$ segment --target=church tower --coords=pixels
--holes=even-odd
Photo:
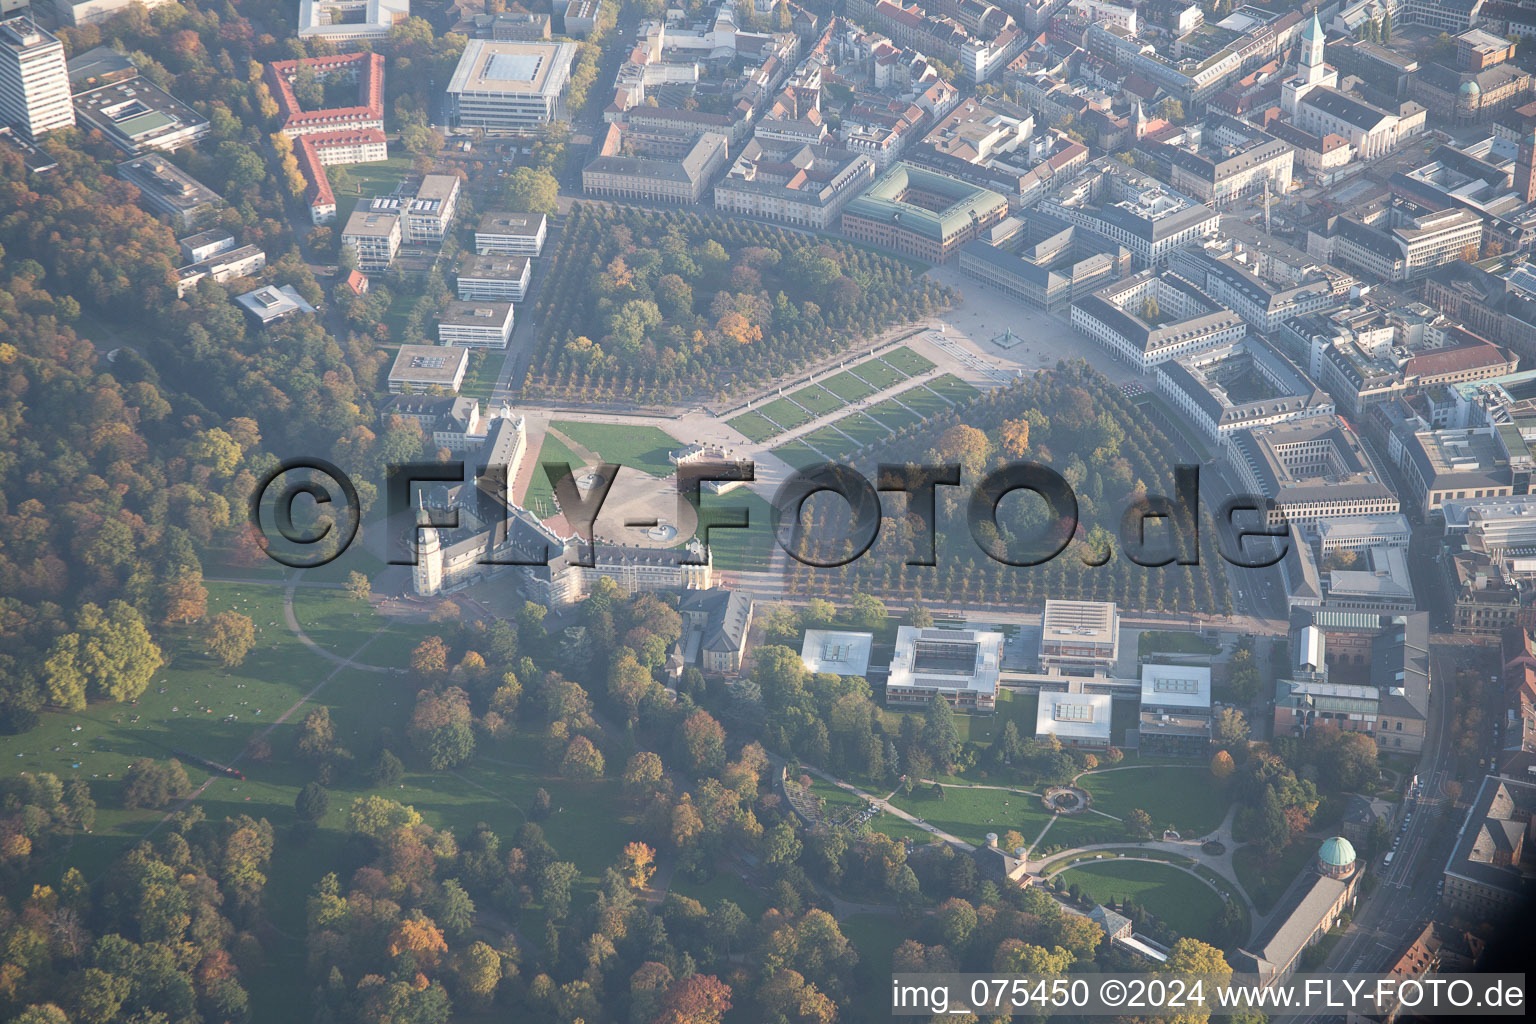
[[[425,597],[435,596],[441,590],[443,582],[443,558],[438,530],[432,526],[429,512],[423,506],[418,509],[416,520],[417,528],[417,559],[414,571],[414,588],[418,596]]]
[[[1324,52],[1324,34],[1315,8],[1311,20],[1303,33],[1298,72],[1307,86],[1314,86],[1320,83],[1325,73]]]

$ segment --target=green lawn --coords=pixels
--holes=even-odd
[[[505,353],[499,350],[487,350],[480,359],[474,370],[466,375],[459,393],[462,396],[475,398],[483,403],[488,403],[493,392],[504,362]],[[471,363],[475,364],[475,357],[471,355]]]
[[[936,827],[978,846],[984,844],[986,834],[995,832],[1001,837],[1010,829],[1017,830],[1031,843],[1051,817],[1038,798],[1007,791],[951,785],[945,787],[943,800],[932,795],[928,786],[917,787],[910,796],[896,795],[891,802],[906,812],[923,819]]]
[[[924,419],[929,419],[948,412],[951,408],[950,402],[921,384],[901,392],[897,396],[901,402]]]
[[[861,445],[866,445],[882,441],[890,436],[891,431],[879,422],[862,413],[855,413],[835,421],[835,426],[848,435]]]
[[[1178,933],[1208,941],[1217,937],[1216,923],[1222,910],[1221,898],[1201,881],[1178,869],[1154,863],[1120,860],[1107,860],[1071,868],[1059,875],[1067,885],[1077,884],[1085,894],[1101,903],[1131,898]]]
[[[574,453],[571,449],[557,438],[546,433],[536,459],[536,464],[520,502],[521,506],[542,517],[553,515],[558,511],[553,492],[543,468],[544,462],[565,463],[574,471],[585,465],[585,461]]]
[[[686,872],[678,871],[673,876],[669,891],[698,900],[712,911],[719,907],[720,901],[729,900],[745,912],[749,919],[757,921],[768,908],[769,902],[767,898],[748,886],[730,866],[722,866],[715,875],[706,882],[696,883],[688,878]]]
[[[843,371],[820,382],[822,387],[847,401],[855,401],[874,393],[874,389],[867,383],[847,371]]]
[[[810,421],[813,417],[810,413],[787,398],[779,398],[760,407],[759,411],[778,425],[784,430],[789,430]]]
[[[713,568],[720,571],[765,570],[770,567],[774,544],[771,529],[770,506],[767,500],[744,486],[725,494],[701,494],[701,516],[706,518],[718,511],[721,518],[739,517],[739,510],[745,510],[749,524],[747,528],[719,528],[710,531],[710,545]]]
[[[970,384],[953,374],[947,374],[926,382],[926,387],[938,393],[958,406],[971,402],[980,395],[980,391]]]
[[[726,421],[728,425],[735,429],[753,442],[761,442],[783,431],[780,427],[756,411],[748,411]]]
[[[327,169],[330,175],[337,170],[344,170],[360,187],[354,190],[336,192],[337,215],[334,229],[339,232],[344,228],[350,215],[359,202],[366,204],[373,196],[390,194],[411,169],[413,158],[408,155],[397,155],[383,161],[362,164],[344,165]]]
[[[1066,849],[1099,844],[1124,842],[1128,839],[1122,823],[1099,814],[1084,813],[1076,815],[1059,815],[1056,822],[1041,843],[1041,850],[1048,850],[1055,847]]]
[[[1221,648],[1218,642],[1204,638],[1194,631],[1172,630],[1155,630],[1138,633],[1138,658],[1158,653],[1199,654],[1217,654]]]
[[[1123,819],[1134,809],[1144,809],[1151,816],[1156,829],[1172,826],[1187,837],[1198,837],[1214,831],[1220,824],[1230,801],[1228,796],[1216,787],[1204,763],[1186,767],[1177,765],[1156,765],[1092,773],[1081,777],[1078,782],[1093,794],[1095,808]]]
[[[881,358],[886,362],[909,376],[914,376],[928,371],[934,368],[936,364],[904,345],[882,354]]]
[[[803,469],[813,465],[817,465],[827,462],[827,457],[809,447],[802,441],[797,439],[779,447],[772,449],[772,453],[790,465],[798,469]]]
[[[817,384],[811,384],[792,393],[787,397],[817,417],[834,412],[844,407],[846,403],[842,399],[826,390]]]
[[[1303,837],[1292,842],[1273,859],[1265,858],[1255,846],[1242,846],[1233,853],[1233,865],[1239,881],[1253,902],[1259,914],[1268,914],[1294,879],[1307,865],[1316,852],[1316,841]]]
[[[657,477],[671,477],[677,469],[668,459],[669,452],[682,447],[678,440],[657,427],[637,424],[611,424],[570,421],[554,421],[551,426],[577,445],[597,454],[605,461],[636,469]]]
[[[884,400],[869,409],[868,414],[881,421],[894,430],[898,430],[921,421],[924,417],[909,409],[893,398]]]
[[[829,425],[817,429],[803,436],[802,440],[822,453],[831,461],[845,461],[859,448],[855,442],[834,427]]]
[[[888,388],[909,376],[877,357],[855,365],[850,371],[877,391]]]
[[[877,975],[886,975],[890,974],[893,952],[907,936],[894,918],[871,914],[850,915],[839,923],[839,929],[859,953],[860,960],[857,970],[870,971]]]

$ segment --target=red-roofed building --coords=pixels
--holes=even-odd
[[[268,63],[264,76],[278,106],[282,124],[281,133],[294,141],[294,155],[306,184],[306,199],[314,224],[328,224],[336,218],[336,202],[324,170],[325,166],[382,161],[388,158],[386,137],[383,132],[384,57],[374,53],[357,53]],[[358,86],[358,104],[353,106],[305,110],[292,85],[301,68],[308,68],[324,78],[351,77]]]
[[[356,269],[351,269],[343,282],[355,295],[363,295],[369,290],[370,282],[368,277]]]

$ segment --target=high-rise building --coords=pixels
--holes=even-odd
[[[1518,150],[1513,184],[1516,192],[1526,203],[1536,201],[1536,130],[1531,130],[1521,137]]]
[[[0,20],[0,121],[13,126],[31,141],[54,129],[74,126],[75,118],[63,45],[57,38],[37,24],[29,14]]]

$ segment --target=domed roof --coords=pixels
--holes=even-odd
[[[1356,859],[1356,853],[1351,843],[1346,839],[1340,836],[1334,836],[1324,841],[1318,852],[1318,858],[1324,865],[1340,868],[1350,866]]]
[[[1475,96],[1480,95],[1481,90],[1479,84],[1474,80],[1469,80],[1461,84],[1459,91],[1463,96]]]

